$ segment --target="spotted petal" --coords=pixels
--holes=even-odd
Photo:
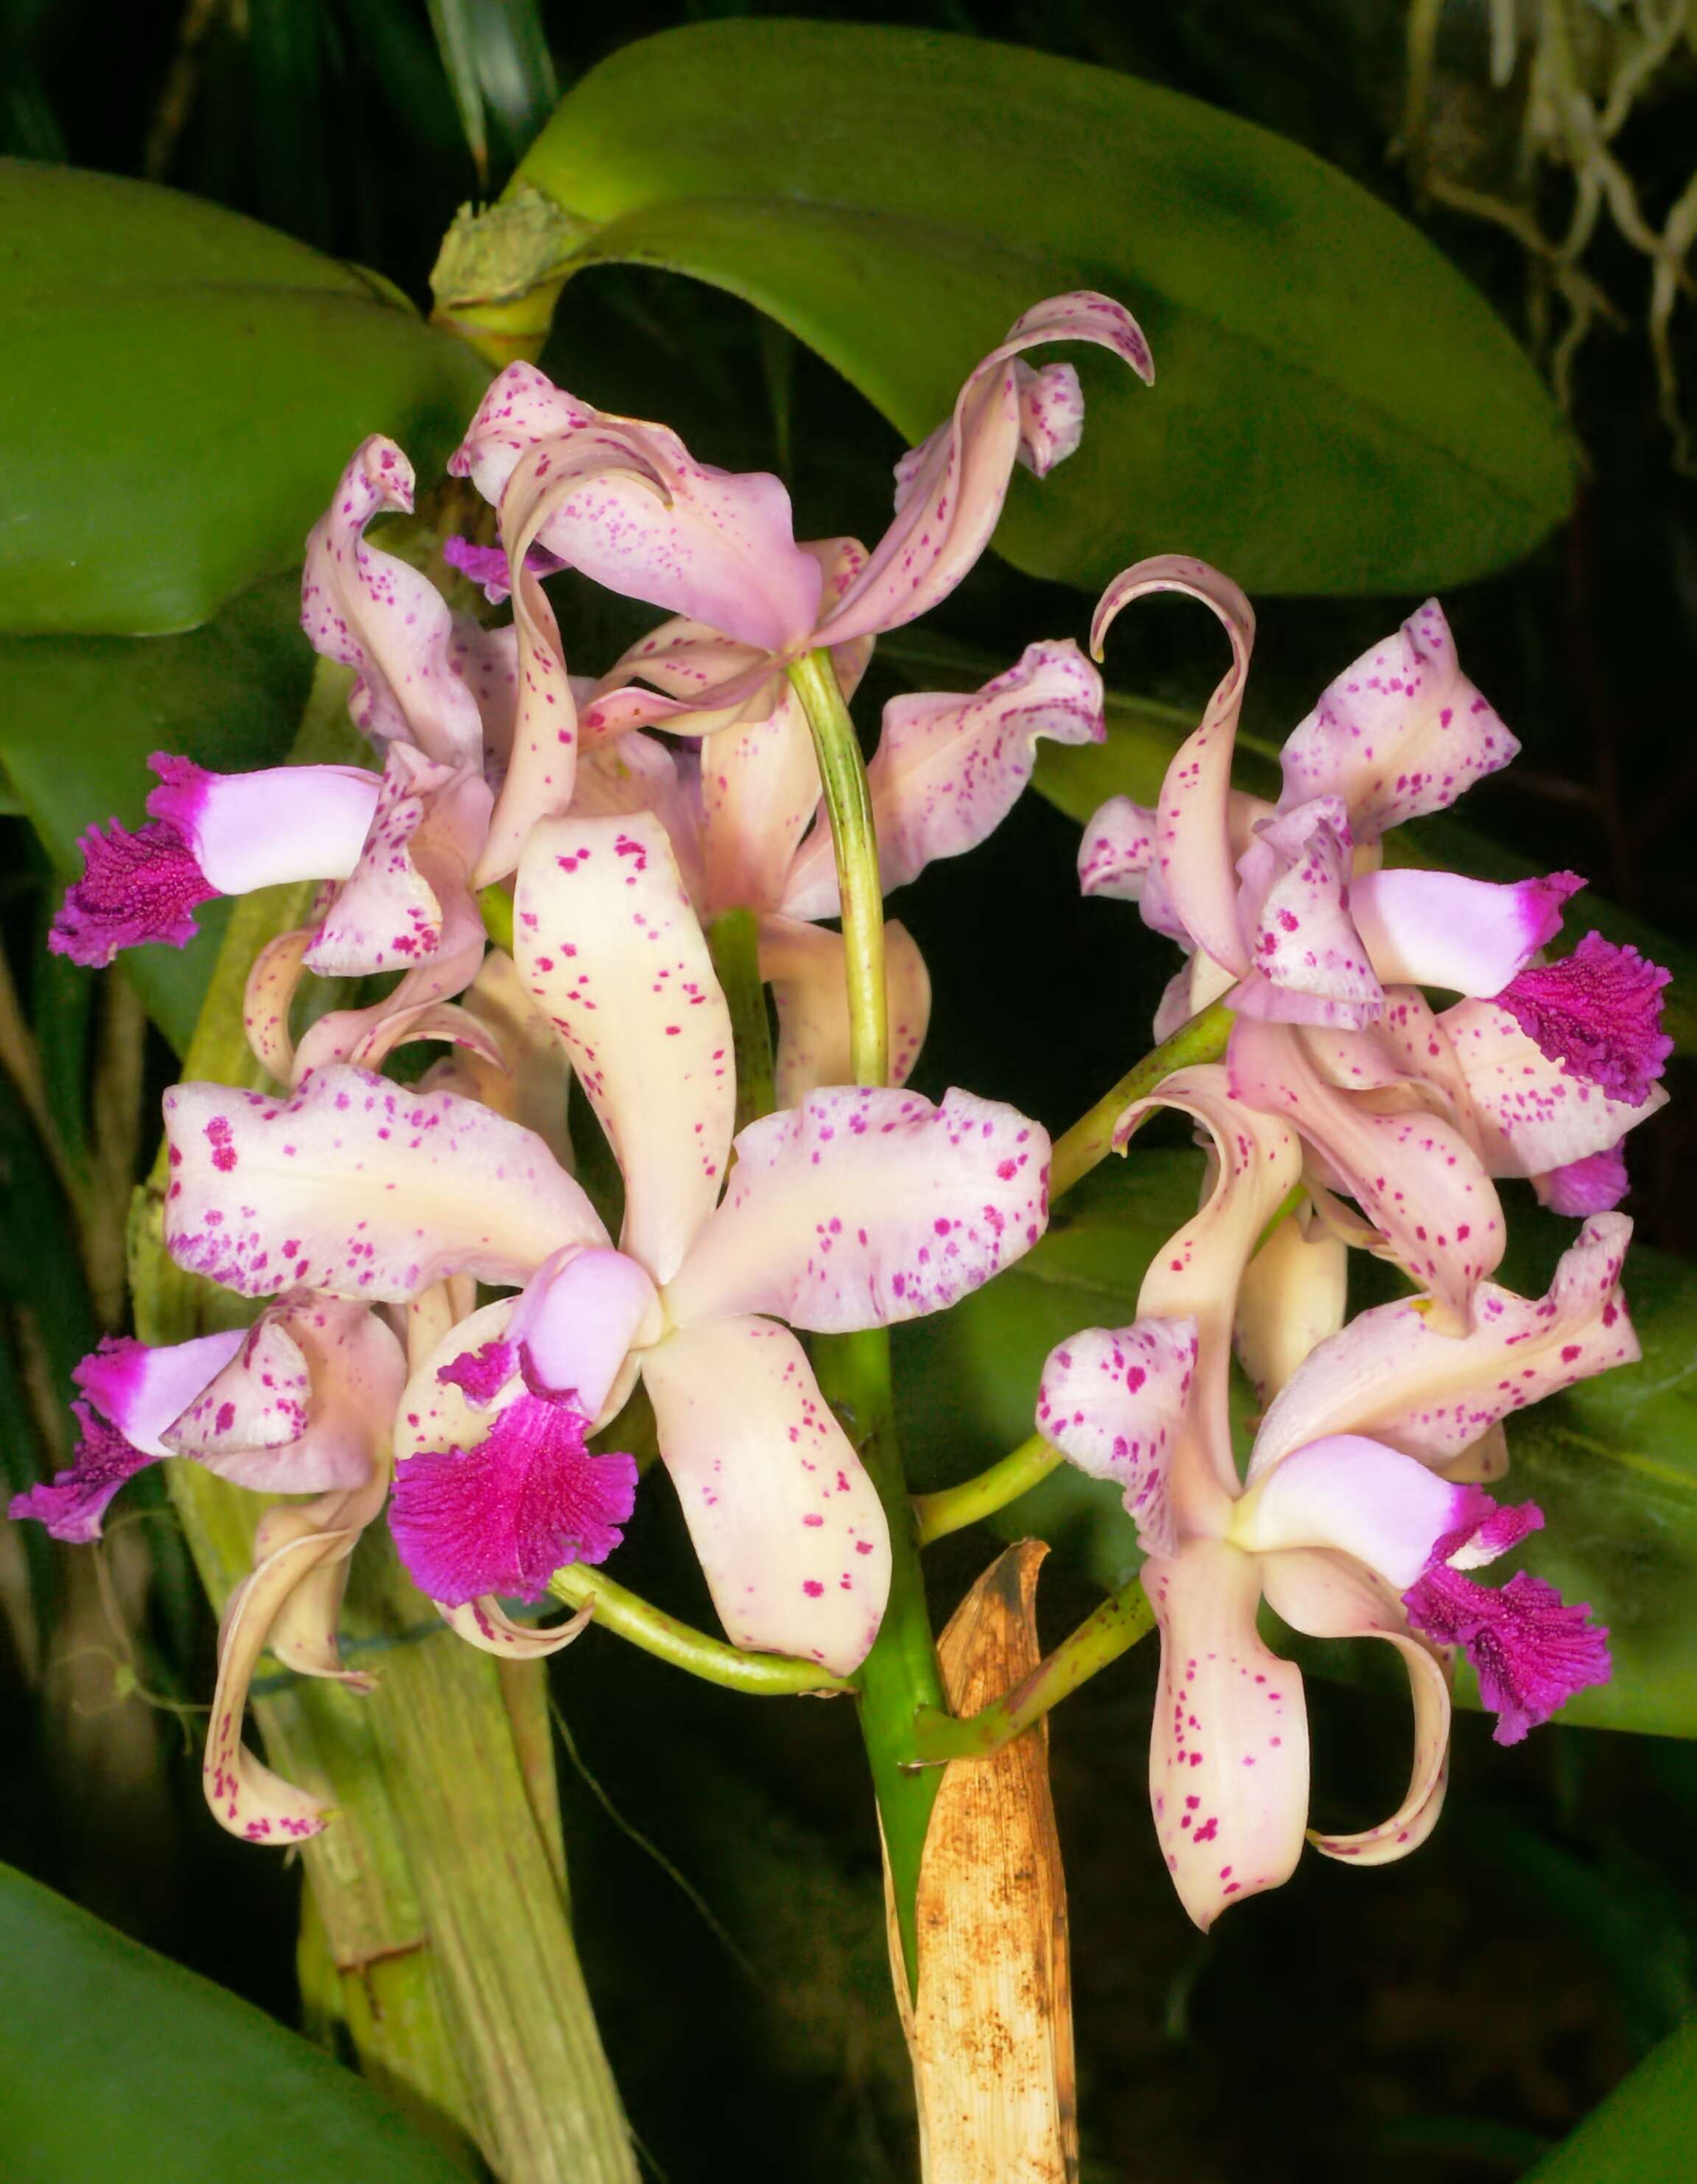
[[[604,1244],[605,1232],[582,1191],[532,1134],[453,1094],[411,1090],[362,1071],[335,1065],[314,1072],[287,1100],[212,1084],[184,1084],[166,1093],[164,1109],[172,1167],[164,1212],[166,1245],[179,1264],[248,1296],[265,1296],[297,1285],[369,1301],[404,1301],[456,1272],[491,1282],[520,1282],[565,1243]]]
[[[1338,795],[1346,803],[1357,842],[1369,844],[1403,821],[1449,806],[1475,781],[1510,763],[1520,748],[1489,705],[1461,671],[1451,633],[1438,602],[1431,599],[1393,636],[1355,661],[1323,692],[1315,710],[1292,733],[1282,752],[1284,805],[1321,795]]]
[[[736,1093],[729,1015],[699,922],[683,888],[663,824],[650,814],[619,818],[566,818],[535,827],[524,850],[515,896],[515,957],[529,994],[554,1022],[617,1157],[626,1190],[623,1245],[661,1284],[670,1279],[720,1192],[734,1117]]]
[[[890,1568],[887,1526],[876,1490],[820,1392],[801,1345],[787,1329],[762,1318],[737,1317],[682,1329],[643,1356],[643,1377],[654,1406],[659,1447],[721,1620],[734,1644],[796,1654],[844,1674],[859,1664],[876,1635],[887,1597]]]
[[[885,894],[912,881],[933,861],[962,854],[985,840],[1006,816],[1031,778],[1039,738],[1072,744],[1101,741],[1105,734],[1100,677],[1069,640],[1031,645],[1015,666],[969,696],[928,693],[896,698],[885,706],[881,740],[868,772],[877,838],[881,878]],[[829,830],[820,827],[800,850],[783,894],[783,907],[788,915],[809,919],[835,916],[840,905]]]
[[[1304,1847],[1309,1786],[1308,1730],[1300,1672],[1266,1649],[1255,1630],[1261,1576],[1258,1560],[1218,1540],[1191,1540],[1177,1557],[1146,1562],[1142,1578],[1160,1627],[1161,1657],[1150,1752],[1151,1801],[1161,1851],[1185,1910],[1205,1932],[1229,1903],[1288,1880]]]
[[[776,910],[787,894],[798,846],[821,807],[818,766],[805,716],[787,682],[777,686],[768,716],[725,728],[703,742],[700,758],[701,838],[706,911],[744,907],[759,911]],[[821,824],[815,832],[821,834],[829,859],[829,829]]]
[[[1658,1085],[1640,1106],[1611,1097],[1600,1087],[1567,1071],[1560,1061],[1545,1055],[1506,1010],[1488,1001],[1466,1000],[1444,1011],[1438,1021],[1460,1067],[1487,1168],[1494,1175],[1525,1178],[1561,1168],[1613,1150],[1628,1131],[1666,1104],[1667,1094]]]
[[[705,1223],[668,1292],[669,1310],[681,1325],[734,1312],[763,1312],[807,1329],[835,1333],[893,1323],[946,1307],[1022,1255],[1041,1235],[1047,1219],[1048,1134],[1010,1107],[951,1089],[941,1106],[903,1091],[839,1087],[811,1094],[799,1107],[754,1122],[736,1139],[737,1159],[725,1201]]]
[[[476,699],[455,669],[455,620],[440,594],[420,571],[366,543],[363,532],[375,515],[387,510],[411,513],[415,500],[412,465],[392,442],[375,435],[355,450],[328,510],[308,538],[302,589],[302,624],[314,649],[357,671],[348,707],[357,724],[378,741],[409,740],[432,759],[448,762],[477,761],[481,755],[482,725]]]
[[[1125,1506],[1136,1524],[1139,1543],[1146,1555],[1171,1556],[1178,1546],[1167,1487],[1171,1454],[1183,1421],[1197,1359],[1197,1329],[1194,1319],[1149,1318],[1118,1330],[1088,1329],[1056,1346],[1043,1366],[1035,1415],[1037,1431],[1090,1476],[1110,1479],[1122,1488]]]
[[[1082,291],[1045,299],[1016,320],[1006,340],[975,367],[960,392],[952,417],[897,465],[896,518],[839,604],[828,614],[813,641],[828,644],[900,627],[934,607],[956,587],[988,546],[1002,508],[1016,460],[1040,476],[1077,448],[1083,409],[1075,374],[1065,365],[1032,372],[1018,361],[1023,352],[1043,343],[1078,339],[1117,354],[1147,383],[1154,377],[1147,343],[1128,311],[1104,295]]]
[[[771,985],[779,1023],[775,1072],[777,1106],[795,1107],[813,1090],[851,1081],[854,1077],[843,941],[840,933],[785,916],[763,918],[759,933],[761,979]],[[917,1058],[930,1020],[930,977],[916,944],[900,922],[890,922],[884,928],[891,1084],[905,1084]]]
[[[1407,1301],[1372,1307],[1314,1351],[1269,1407],[1249,1466],[1252,1479],[1308,1442],[1337,1434],[1364,1434],[1428,1461],[1444,1462],[1479,1440],[1498,1420],[1559,1389],[1639,1357],[1639,1351],[1618,1284],[1631,1223],[1622,1215],[1593,1216],[1561,1262],[1546,1298],[1529,1301],[1494,1284],[1482,1284],[1475,1293],[1470,1331],[1454,1336],[1434,1329],[1432,1314]]]
[[[1249,939],[1253,969],[1232,1001],[1236,1011],[1284,1021],[1359,1028],[1377,1018],[1383,1004],[1376,967],[1353,918],[1350,875],[1353,844],[1342,802],[1328,798],[1274,813],[1255,825],[1254,842],[1237,867],[1244,883],[1239,914]]]

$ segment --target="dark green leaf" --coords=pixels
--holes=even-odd
[[[0,628],[19,632],[126,634],[184,630],[259,578],[298,564],[304,535],[325,504],[342,465],[366,433],[385,431],[403,443],[426,488],[456,441],[488,375],[462,343],[424,325],[387,284],[196,198],[112,176],[9,159],[0,163],[0,225],[7,237],[7,278],[0,313],[8,375],[0,404],[0,459],[7,476],[7,514],[0,527]]]
[[[1093,587],[1137,555],[1174,543],[1227,567],[1252,592],[1420,590],[1472,577],[1524,555],[1566,511],[1573,482],[1569,437],[1531,365],[1480,297],[1410,226],[1303,148],[1180,95],[1110,71],[974,39],[848,25],[762,21],[700,24],[625,47],[572,90],[519,171],[584,226],[570,270],[623,259],[681,270],[743,296],[818,350],[915,441],[946,415],[965,371],[1040,297],[1080,286],[1116,293],[1144,323],[1160,376],[1152,393],[1102,358],[1082,359],[1091,413],[1084,450],[1041,486],[1021,480],[997,543],[1021,568]]]
[[[1525,2184],[1689,2184],[1697,2135],[1697,2018],[1692,2018],[1655,2049],[1583,2124],[1528,2175]]]
[[[86,825],[114,817],[138,823],[153,778],[145,761],[156,749],[182,752],[204,764],[228,770],[281,762],[294,738],[310,682],[313,656],[298,627],[298,582],[287,577],[266,582],[232,602],[203,628],[179,636],[137,638],[0,636],[0,673],[8,697],[0,721],[0,764],[63,876],[81,869],[75,841]],[[153,1016],[181,1052],[186,1044],[223,928],[224,906],[211,903],[199,915],[201,937],[182,951],[159,945],[131,951],[125,966]]]
[[[482,179],[488,178],[488,148],[486,113],[492,114],[509,146],[515,151],[526,145],[542,126],[556,103],[559,92],[537,0],[428,0],[431,20],[467,142]]]
[[[8,2031],[0,2056],[0,2131],[7,2175],[19,2184],[87,2184],[97,2176],[150,2184],[464,2184],[464,2171],[363,2083],[307,2042],[242,2001],[136,1943],[10,1869],[0,1868],[0,1958],[8,1969]]]

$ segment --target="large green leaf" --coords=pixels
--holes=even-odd
[[[1679,1260],[1636,1248],[1628,1256],[1625,1285],[1644,1352],[1642,1362],[1574,1388],[1511,1420],[1511,1498],[1537,1502],[1549,1521],[1517,1560],[1592,1607],[1610,1630],[1616,1673],[1607,1685],[1578,1694],[1561,1715],[1570,1724],[1697,1736],[1697,1271]],[[1110,1159],[1059,1207],[1049,1234],[1018,1264],[947,1313],[895,1331],[904,1423],[918,1453],[921,1485],[947,1484],[982,1468],[1028,1436],[1042,1362],[1054,1344],[1089,1325],[1127,1325],[1136,1315],[1138,1290],[1150,1256],[1193,1212],[1201,1175],[1198,1156],[1133,1145],[1124,1163]],[[1002,1520],[1011,1536],[1034,1530],[1070,1554],[1106,1587],[1121,1585],[1139,1563],[1134,1534],[1112,1487],[1063,1466]],[[1502,1279],[1524,1294],[1540,1295],[1573,1228],[1516,1201],[1511,1207],[1511,1251]],[[1246,1384],[1238,1384],[1233,1408],[1244,1448],[1253,1406]],[[1477,1703],[1469,1678],[1462,1676],[1463,1702]]]
[[[63,876],[80,871],[75,838],[90,822],[139,822],[153,777],[146,767],[148,753],[165,749],[231,772],[281,761],[296,733],[312,677],[312,653],[298,627],[298,579],[270,578],[233,601],[203,628],[182,635],[139,638],[0,636],[0,766]],[[130,952],[125,967],[155,1021],[181,1052],[186,1045],[222,933],[225,909],[214,902],[199,913],[200,936],[184,950],[153,945]]]
[[[1021,568],[1093,586],[1140,554],[1177,543],[1227,568],[1253,592],[1415,590],[1458,582],[1518,559],[1562,516],[1572,496],[1572,450],[1559,417],[1527,359],[1480,297],[1416,230],[1305,149],[1191,99],[1116,73],[975,39],[833,24],[729,21],[693,25],[624,47],[573,88],[519,170],[564,210],[566,270],[622,259],[684,271],[749,299],[837,365],[911,441],[945,415],[964,372],[1039,297],[1082,285],[1116,293],[1144,323],[1160,376],[1152,393],[1100,358],[1083,359],[1091,413],[1084,450],[1038,488],[1021,480],[997,543]]]
[[[1530,2172],[1524,2184],[1689,2184],[1697,2142],[1697,2018],[1691,2018],[1653,2050],[1578,2129]]]
[[[134,1942],[12,1869],[0,1867],[0,1954],[7,1989],[7,2028],[0,2048],[0,2164],[13,2184],[82,2184],[120,2177],[131,2184],[465,2184],[464,2171],[359,2080],[247,2003]]]
[[[366,433],[386,431],[405,445],[424,479],[435,476],[479,398],[487,371],[458,340],[427,326],[387,285],[214,205],[137,181],[25,161],[0,159],[0,226],[6,236],[6,280],[0,292],[0,345],[7,361],[0,401],[0,466],[6,475],[6,515],[0,521],[0,630],[125,634],[186,629],[259,578],[298,564],[303,536],[325,504],[342,464]]]

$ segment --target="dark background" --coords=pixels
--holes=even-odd
[[[1188,1927],[1155,1856],[1143,1784],[1154,1650],[1143,1647],[1056,1717],[1052,1751],[1073,1903],[1086,2177],[1458,2183],[1516,2176],[1691,2005],[1697,1758],[1687,1744],[1550,1729],[1505,1754],[1473,1716],[1460,1720],[1450,1806],[1433,1843],[1405,1864],[1362,1874],[1310,1858],[1288,1888],[1238,1909],[1206,1942]],[[706,1693],[593,1631],[556,1666],[559,1702],[588,1777],[561,1760],[583,1949],[617,2075],[658,2170],[676,2182],[734,2174],[867,2181],[909,2174],[910,2097],[886,1981],[875,1836],[848,1710]],[[1588,263],[1628,323],[1598,331],[1577,359],[1572,411],[1588,465],[1574,521],[1521,568],[1446,598],[1464,661],[1526,744],[1522,763],[1470,800],[1469,819],[1683,936],[1697,896],[1697,582],[1693,486],[1677,473],[1642,331],[1645,262],[1604,233]],[[244,32],[225,8],[15,0],[0,15],[1,149],[169,180],[382,269],[421,301],[437,242],[458,203],[480,189],[421,6],[407,0],[248,0]],[[0,1853],[287,2016],[293,2014],[294,1876],[222,1836],[201,1807],[192,1699],[210,1687],[205,1614],[149,1592],[117,1528],[108,1592],[88,1603],[94,1656],[46,1693],[0,1659]],[[1077,899],[1073,826],[1032,797],[984,852],[922,883],[902,906],[934,967],[938,1003],[921,1084],[972,1084],[1062,1125],[1132,1060],[1168,963],[1125,910]],[[1422,224],[1522,333],[1534,328],[1527,255],[1508,235],[1422,202],[1393,147],[1405,91],[1401,10],[1369,0],[1190,0],[1181,8],[940,0],[934,7],[782,10],[998,36],[1151,77],[1296,137]],[[787,460],[773,417],[771,345],[743,306],[682,281],[607,268],[577,284],[548,368],[605,406],[666,418],[710,461],[787,472],[803,537],[882,529],[895,437],[824,365],[786,343],[794,422]],[[1282,736],[1333,673],[1415,602],[1265,601],[1246,726]],[[1316,1812],[1346,1825],[1399,1793],[1406,1717],[1377,1689],[1313,1683]],[[1434,97],[1444,133],[1484,170],[1511,170],[1523,81],[1489,91],[1480,10],[1453,6]],[[941,631],[1007,653],[1006,632],[1082,636],[1088,602],[987,562],[938,618]],[[1617,148],[1654,214],[1683,187],[1697,133],[1697,66],[1687,53],[1633,119]],[[1130,687],[1193,702],[1218,670],[1193,610],[1155,605],[1121,626],[1111,671]],[[1634,1212],[1645,1238],[1675,1251],[1692,1245],[1691,1130],[1672,1114],[1633,1137]],[[562,92],[614,47],[677,23],[754,8],[544,8]],[[645,1502],[632,1535],[632,1581],[687,1601],[693,1580],[665,1510]],[[102,1618],[142,1623],[147,1703],[125,1695],[100,1652]],[[969,1535],[936,1557],[941,1613],[982,1565],[988,1541]],[[1043,1610],[1057,1635],[1093,1604],[1082,1577],[1052,1565]],[[634,625],[588,626],[570,593],[579,650],[610,656]],[[1010,1016],[1010,993],[1042,992],[1047,1035]],[[1551,176],[1537,209],[1559,224],[1567,184]],[[16,925],[36,881],[14,876],[7,916]],[[6,868],[34,872],[12,819]]]

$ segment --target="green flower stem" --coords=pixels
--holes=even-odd
[[[481,890],[477,898],[479,910],[486,931],[493,943],[509,955],[513,952],[515,934],[515,896],[511,886],[498,883]]]
[[[382,1658],[379,1687],[364,1697],[323,1680],[299,1680],[253,1705],[271,1764],[331,1804],[337,1817],[300,1852],[314,1905],[303,1940],[313,2016],[344,2031],[363,2070],[450,2140],[475,2142],[496,2175],[531,2184],[638,2184],[636,2160],[583,1982],[559,1871],[557,1790],[540,1772],[535,1737],[515,1732],[521,1686],[542,1681],[539,1665],[513,1671],[442,1630],[418,1642],[401,1643],[431,1613],[401,1568],[381,1521],[370,1528],[353,1560],[342,1626],[353,1645]],[[242,1001],[246,974],[259,945],[307,916],[313,889],[267,890],[236,902],[183,1074],[253,1088],[264,1082],[242,1036]],[[176,1268],[162,1246],[163,1158],[131,1210],[131,1262],[136,1330],[148,1342],[173,1342],[251,1316],[242,1301]],[[253,1525],[265,1502],[190,1462],[164,1466],[174,1504],[215,1610],[251,1567]],[[345,722],[346,673],[321,667],[294,757],[345,762],[358,755]]]
[[[1166,1077],[1186,1067],[1221,1060],[1226,1050],[1233,1020],[1232,1011],[1218,1001],[1190,1019],[1160,1045],[1146,1056],[1054,1145],[1051,1175],[1050,1201],[1061,1196],[1113,1149],[1115,1132],[1121,1116],[1131,1103],[1150,1095]]]
[[[749,1123],[771,1112],[776,1102],[773,1052],[765,990],[759,963],[759,920],[754,911],[735,908],[715,917],[708,928],[709,947],[731,1014],[737,1084],[736,1128],[739,1132]]]
[[[556,1572],[549,1585],[554,1596],[573,1607],[593,1606],[596,1624],[670,1664],[710,1682],[755,1696],[837,1695],[852,1691],[856,1686],[810,1662],[783,1656],[742,1651],[683,1623],[610,1579],[598,1568],[571,1564]]]
[[[885,969],[882,886],[871,797],[858,738],[840,690],[828,649],[813,651],[788,667],[788,677],[805,711],[811,732],[831,828],[839,884],[850,1025],[852,1064],[858,1084],[882,1086],[888,1076],[887,999]]]
[[[941,1776],[915,1768],[914,1724],[917,1713],[947,1708],[926,1606],[918,1536],[895,1432],[887,1329],[815,1338],[812,1353],[821,1389],[847,1431],[879,1493],[889,1524],[893,1569],[888,1599],[876,1641],[858,1672],[860,1725],[872,1775],[910,1992],[916,1992],[918,1976],[916,1903],[921,1860]]]
[[[1000,1749],[1047,1714],[1059,1702],[1121,1656],[1154,1627],[1154,1615],[1139,1581],[1136,1580],[1107,1599],[1023,1680],[989,1706],[963,1720],[942,1711],[922,1710],[914,1725],[913,1740],[921,1763],[931,1773],[949,1760],[985,1757]]]
[[[1036,1434],[1010,1454],[982,1473],[954,1487],[915,1497],[912,1505],[921,1547],[992,1515],[1034,1488],[1062,1462],[1061,1452]]]

